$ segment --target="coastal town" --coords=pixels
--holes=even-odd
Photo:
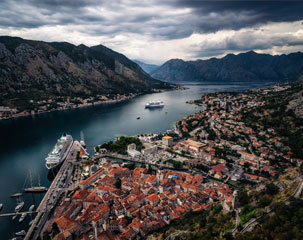
[[[149,235],[192,212],[208,211],[215,209],[226,213],[236,212],[235,217],[230,221],[226,231],[234,234],[247,231],[257,223],[251,212],[247,213],[241,207],[244,189],[256,191],[254,183],[259,185],[257,189],[260,193],[271,186],[271,179],[277,179],[272,187],[285,197],[286,202],[291,195],[300,198],[303,184],[302,178],[297,171],[303,160],[293,156],[290,147],[282,143],[283,139],[272,129],[247,125],[245,115],[257,107],[262,107],[265,103],[263,96],[292,88],[288,85],[284,85],[238,93],[215,93],[202,96],[201,99],[188,102],[201,106],[203,110],[177,121],[172,129],[162,134],[142,134],[135,137],[119,137],[115,140],[95,147],[95,156],[90,156],[80,144],[74,155],[68,180],[56,198],[38,235],[43,239],[146,239]],[[278,179],[280,175],[286,176],[287,180]]]
[[[0,0],[0,133],[0,239],[13,240],[303,240],[303,1],[208,1],[198,0],[140,1],[120,0],[116,1],[78,0]]]
[[[62,97],[52,98],[44,100],[40,100],[30,99],[26,104],[26,108],[21,108],[5,106],[0,106],[0,120],[5,119],[17,117],[26,116],[47,112],[59,110],[63,110],[83,107],[95,105],[103,103],[112,103],[126,100],[134,97],[138,94],[130,93],[131,94],[103,95],[98,95],[95,97]]]
[[[128,93],[122,94],[116,93],[118,94],[110,94],[91,96],[80,96],[68,97],[64,96],[52,97],[35,96],[31,99],[26,100],[17,104],[12,102],[8,103],[5,101],[0,104],[0,120],[33,115],[47,112],[78,108],[96,105],[102,104],[115,103],[120,102],[131,99],[143,93]],[[180,85],[172,85],[170,89],[178,90],[182,90],[187,89]],[[150,90],[151,93],[156,93],[163,92],[163,89],[154,89],[156,88]]]

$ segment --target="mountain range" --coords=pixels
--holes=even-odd
[[[141,61],[137,60],[132,60],[136,63],[147,73],[149,74],[153,72],[158,68],[159,68],[159,65],[145,63]]]
[[[42,96],[46,98],[52,96],[93,96],[97,94],[110,94],[141,93],[153,91],[153,89],[163,89],[172,88],[171,84],[165,83],[154,79],[149,75],[143,71],[141,67],[123,55],[108,48],[102,45],[90,47],[83,45],[76,46],[66,42],[49,42],[27,40],[17,37],[1,36],[0,41],[0,104],[9,99],[16,99],[27,96]]]
[[[151,77],[168,82],[183,82],[188,81],[211,82],[217,81],[228,82],[244,82],[242,81],[255,82],[265,81],[272,82],[281,82],[294,81],[299,79],[303,79],[303,53],[299,52],[286,55],[273,56],[268,54],[259,54],[253,51],[242,53],[237,55],[229,54],[222,58],[221,59],[213,58],[206,60],[188,61],[184,61],[180,59],[173,59],[168,61],[151,73]]]

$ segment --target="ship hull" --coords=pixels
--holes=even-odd
[[[145,108],[160,108],[164,107],[164,102],[162,101],[152,101],[148,103],[145,105]]]
[[[66,149],[63,155],[64,156],[62,156],[58,158],[58,162],[54,163],[50,163],[46,162],[46,165],[45,165],[47,169],[51,169],[55,168],[63,162],[66,158],[73,144],[73,140],[71,140],[71,142],[69,144],[68,149]],[[46,161],[48,161],[48,158],[46,158]]]
[[[145,108],[160,108],[164,107],[164,105],[146,105]]]
[[[23,189],[26,191],[24,192],[30,192],[35,193],[44,192],[48,190],[46,187],[32,187],[30,188]]]
[[[13,198],[22,196],[22,193],[15,193],[17,194],[13,194],[9,197],[12,197]]]

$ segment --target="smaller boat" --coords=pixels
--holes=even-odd
[[[33,186],[32,176],[31,174],[31,170],[29,173],[30,180],[30,184],[31,186],[27,188],[23,189],[25,190],[25,192],[37,193],[44,192],[48,190],[46,187],[42,186],[40,186],[40,175],[38,175],[38,186]],[[26,184],[26,179],[25,182]]]
[[[31,226],[33,224],[34,220],[32,220],[29,222],[29,226]]]
[[[1,202],[0,207],[0,212],[3,208],[3,204]]]
[[[24,202],[20,202],[15,208],[15,212],[16,212],[20,211],[23,207],[24,206]]]
[[[29,208],[29,212],[33,211],[33,210],[35,206],[36,205],[31,205]]]
[[[22,193],[16,193],[9,196],[13,198],[15,197],[19,197],[23,195]]]
[[[44,192],[48,190],[46,187],[40,186],[37,186],[35,187],[26,188],[25,190],[26,192],[37,193]]]
[[[17,216],[17,214],[14,214],[12,218],[12,220],[15,220]]]
[[[141,117],[137,117],[137,120],[141,119],[139,118]]]
[[[21,231],[15,233],[16,236],[25,236],[26,235],[26,231],[25,230],[21,230]]]
[[[21,218],[20,216],[19,223],[20,223],[24,220],[27,215],[27,213],[22,213]]]

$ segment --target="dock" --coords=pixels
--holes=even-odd
[[[24,239],[26,240],[33,239],[33,240],[38,239],[43,228],[45,224],[48,219],[50,213],[55,204],[68,187],[69,180],[73,167],[76,162],[77,152],[84,150],[79,142],[75,140],[67,156],[60,169],[48,190],[44,196],[37,209],[37,214]]]
[[[36,211],[24,211],[26,212],[21,212],[7,213],[0,214],[0,217],[4,217],[18,215],[22,215],[24,213],[29,214],[33,214],[38,212]]]

